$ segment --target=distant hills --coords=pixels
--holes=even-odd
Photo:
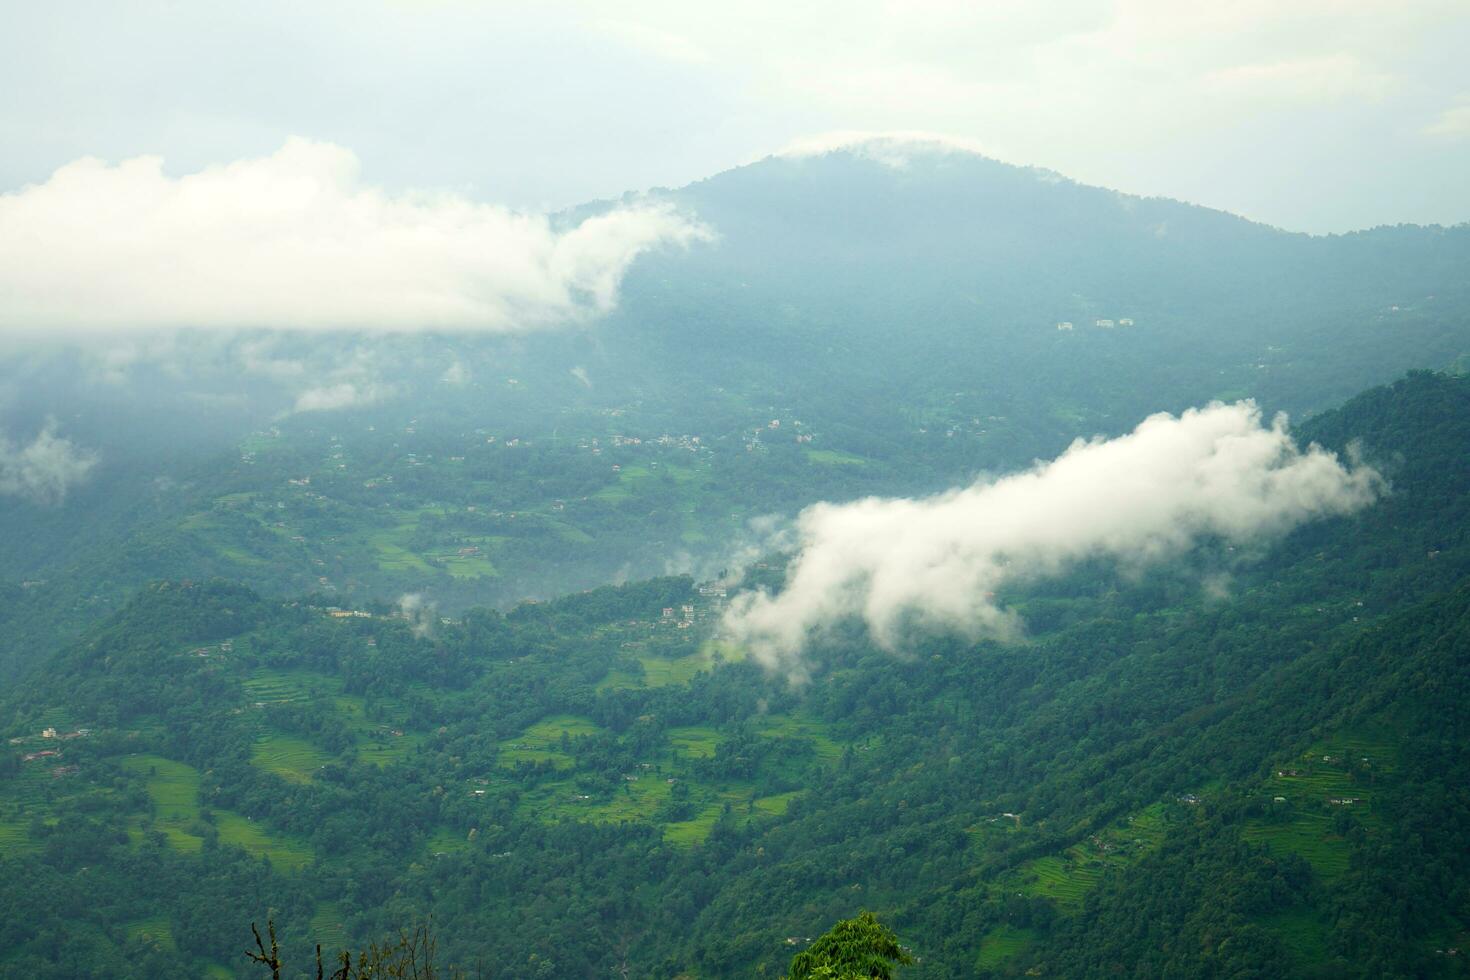
[[[747,539],[750,518],[793,514],[817,500],[930,492],[1057,454],[1076,437],[1123,432],[1152,412],[1251,396],[1300,420],[1413,369],[1447,369],[1470,354],[1470,228],[1393,227],[1323,238],[1289,233],[1181,202],[1134,197],[964,153],[907,147],[897,168],[858,148],[813,157],[772,157],[679,189],[650,192],[706,222],[717,241],[640,257],[623,282],[618,308],[601,320],[515,336],[184,335],[30,350],[0,363],[5,428],[18,443],[54,416],[61,433],[102,460],[60,507],[0,495],[0,569],[14,599],[0,643],[0,674],[104,613],[149,579],[224,576],[280,597],[318,589],[353,598],[422,593],[448,611],[559,593],[669,571],[716,572]],[[341,394],[344,408],[294,411],[302,391],[327,383]],[[596,203],[561,216],[569,223],[607,206]]]

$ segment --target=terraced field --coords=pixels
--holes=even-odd
[[[793,801],[806,794],[807,790],[796,790],[770,796],[757,798],[752,801],[754,809],[760,813],[771,816],[780,816],[785,814]]]
[[[310,921],[310,935],[313,943],[322,945],[324,959],[328,956],[329,952],[347,948],[348,938],[345,923],[345,916],[340,906],[335,903],[324,903],[318,906]]]
[[[1340,813],[1370,828],[1382,825],[1372,803],[1379,786],[1394,779],[1396,747],[1389,733],[1375,732],[1339,735],[1312,746],[1296,761],[1278,766],[1263,787],[1277,813],[1249,822],[1242,835],[1248,840],[1264,844],[1277,851],[1299,855],[1309,863],[1318,876],[1328,882],[1347,871],[1350,852],[1348,841],[1333,828]]]
[[[692,758],[712,758],[722,738],[713,727],[703,726],[687,726],[678,728],[672,728],[667,731],[668,740],[677,754]]]
[[[499,758],[502,764],[510,766],[523,762],[535,763],[549,762],[558,768],[570,768],[573,764],[571,757],[560,750],[562,737],[572,738],[600,733],[602,729],[589,719],[570,715],[559,715],[544,719],[529,727],[520,735],[501,743]]]
[[[16,856],[21,854],[32,853],[38,849],[38,845],[31,841],[27,828],[27,824],[19,821],[0,821],[0,856]]]
[[[175,952],[177,948],[167,916],[159,915],[127,923],[124,927],[124,932],[128,940],[141,940],[170,952]]]
[[[145,787],[153,806],[154,827],[164,834],[171,846],[185,853],[196,853],[202,846],[202,838],[188,829],[201,817],[198,804],[199,774],[193,767],[155,755],[137,755],[126,758],[123,762],[124,767],[144,777]]]
[[[1122,868],[1134,863],[1161,843],[1165,833],[1164,804],[1158,803],[1138,813],[1123,818],[1099,832],[1055,855],[1048,855],[1025,863],[1007,879],[1006,887],[1014,887],[1024,893],[1052,899],[1064,907],[1076,908],[1109,869]]]
[[[425,844],[425,851],[432,856],[461,852],[468,849],[469,842],[465,834],[441,827],[428,837]]]
[[[1017,928],[1007,924],[1003,924],[984,935],[976,963],[977,969],[992,969],[1017,954],[1033,941],[1038,935],[1034,930]]]
[[[643,669],[641,675],[614,669],[598,684],[597,690],[623,689],[687,684],[702,671],[711,671],[721,663],[732,663],[744,659],[744,652],[730,645],[712,641],[704,644],[697,650],[677,658],[667,658],[639,652],[635,657]]]
[[[231,811],[215,810],[214,823],[221,843],[236,845],[255,855],[268,858],[275,868],[290,872],[299,870],[314,860],[314,852],[307,843],[272,833],[245,817]]]
[[[335,761],[335,757],[308,741],[294,736],[271,732],[258,736],[252,747],[251,760],[252,764],[291,782],[304,783],[311,781],[319,770],[329,763]]]
[[[337,678],[307,671],[260,668],[242,683],[251,704],[260,705],[297,703],[320,697],[336,696],[341,689],[341,681]]]
[[[844,751],[844,746],[831,737],[831,726],[817,719],[800,714],[792,715],[766,715],[755,726],[756,733],[763,736],[800,739],[810,743],[818,760],[828,765],[840,761]]]
[[[198,798],[200,775],[192,766],[154,755],[140,754],[123,759],[124,767],[144,777],[146,789],[153,805],[153,827],[164,834],[170,845],[185,853],[195,853],[202,847],[203,839],[196,831],[203,829]],[[213,824],[221,843],[239,846],[254,855],[268,857],[277,868],[288,871],[298,870],[313,859],[313,852],[305,842],[274,833],[239,814],[226,810],[213,810]]]

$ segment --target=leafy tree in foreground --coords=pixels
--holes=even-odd
[[[864,911],[854,918],[840,921],[808,948],[794,957],[788,975],[791,980],[858,980],[864,978],[891,980],[894,965],[912,964],[913,959],[899,944],[897,937],[891,930],[879,923],[871,912]]]

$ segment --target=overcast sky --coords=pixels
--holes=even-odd
[[[1114,0],[901,2],[750,0],[734,5],[691,2],[509,4],[452,0],[251,3],[2,0],[5,29],[0,35],[0,192],[44,180],[58,167],[89,154],[109,161],[160,154],[170,175],[275,152],[292,136],[339,145],[356,153],[365,180],[389,189],[436,188],[488,203],[535,209],[697,179],[828,130],[927,130],[974,142],[1005,161],[1045,166],[1086,182],[1208,204],[1296,230],[1333,231],[1401,221],[1455,223],[1470,217],[1470,4],[1463,0]]]

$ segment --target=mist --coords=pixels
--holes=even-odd
[[[57,422],[51,418],[29,442],[17,445],[0,433],[0,495],[19,497],[41,505],[57,505],[62,503],[70,490],[88,479],[99,461],[99,455],[57,434]]]
[[[666,205],[633,203],[609,209],[562,229],[547,215],[519,213],[444,192],[387,193],[360,180],[357,157],[341,146],[293,138],[275,153],[170,177],[160,157],[139,157],[114,165],[88,157],[59,168],[47,181],[0,196],[0,329],[35,332],[183,328],[274,328],[350,330],[524,331],[585,319],[614,309],[624,272],[640,253],[663,245],[684,246],[713,237],[709,229]]]
[[[1350,466],[1320,447],[1297,448],[1280,414],[1267,425],[1253,401],[1152,415],[1124,437],[1075,441],[1060,457],[1024,472],[921,498],[870,498],[844,504],[820,503],[801,512],[794,529],[794,551],[785,588],[777,594],[757,590],[737,596],[724,617],[724,631],[767,667],[801,680],[809,669],[803,657],[810,641],[840,621],[860,618],[877,644],[896,651],[913,631],[943,630],[1004,640],[1020,636],[1025,624],[995,600],[995,591],[1008,584],[1062,574],[1082,560],[1104,558],[1134,570],[1181,555],[1208,537],[1239,543],[1280,536],[1307,521],[1363,509],[1385,490],[1383,477],[1367,465]]]

